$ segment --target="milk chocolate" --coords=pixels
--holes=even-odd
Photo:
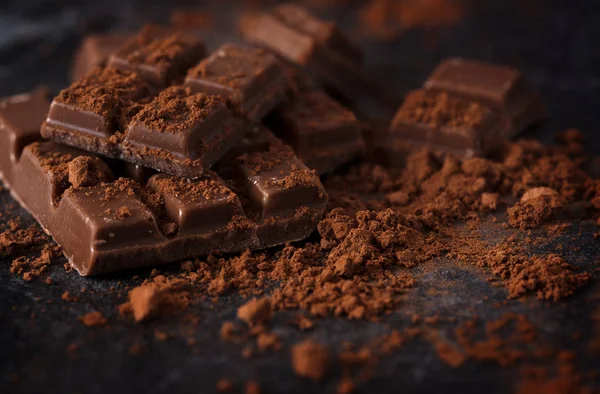
[[[333,95],[352,105],[362,100],[366,96],[371,96],[383,103],[397,105],[395,99],[389,97],[384,90],[366,75],[363,65],[363,56],[361,50],[332,23],[316,18],[301,6],[293,4],[282,4],[274,8],[271,12],[248,14],[241,20],[240,29],[245,39],[254,44],[270,50],[290,62],[304,68],[321,80],[327,90],[331,91]]]
[[[42,121],[48,108],[36,95],[5,99],[0,106],[0,175],[15,197],[62,247],[64,254],[81,275],[91,275],[171,262],[210,253],[238,251],[267,247],[305,238],[313,231],[324,213],[327,196],[317,176],[303,165],[289,148],[265,129],[257,130],[251,138],[258,138],[267,143],[251,145],[255,151],[242,153],[231,161],[220,174],[210,172],[194,181],[165,174],[153,174],[147,183],[139,183],[129,178],[119,179],[108,164],[94,154],[48,141],[35,141],[23,147],[23,141],[41,140],[34,123]],[[123,165],[119,171],[126,171],[129,166]]]
[[[500,122],[497,114],[488,107],[476,101],[472,101],[443,92],[436,92],[424,90],[418,90],[407,93],[404,104],[400,107],[392,122],[388,133],[379,140],[376,147],[380,153],[380,158],[387,158],[388,164],[393,165],[400,163],[404,149],[411,147],[426,147],[433,150],[449,152],[462,157],[482,156],[498,147],[504,139],[505,131],[505,125]]]
[[[458,58],[449,58],[441,63],[433,72],[425,83],[425,89],[438,92],[442,91],[471,100],[478,101],[499,112],[503,121],[507,123],[505,138],[511,138],[543,120],[547,116],[539,94],[530,88],[519,71],[509,67],[491,64],[473,60]]]
[[[189,71],[184,84],[196,92],[202,92],[221,96],[225,98],[233,110],[248,118],[253,123],[258,122],[278,105],[286,95],[286,83],[280,63],[273,55],[262,49],[238,45],[229,43],[224,45]]]
[[[82,78],[98,66],[105,66],[109,56],[120,48],[127,40],[129,36],[123,33],[108,33],[104,34],[95,34],[84,37],[82,42],[76,52],[71,70],[71,81],[76,81]]]
[[[193,93],[190,89],[179,86],[170,86],[154,97],[153,89],[140,74],[108,66],[104,68],[98,68],[60,93],[53,101],[48,116],[41,129],[42,135],[57,142],[180,176],[192,179],[199,177],[244,136],[246,129],[246,121],[234,116],[219,97],[200,93]]]
[[[353,113],[339,104],[322,91],[315,90],[299,93],[291,100],[280,106],[266,122],[275,133],[293,147],[295,152],[309,168],[315,169],[320,175],[332,172],[341,166],[359,157],[363,150],[363,144],[358,121]]]
[[[154,25],[147,25],[139,33],[132,37],[117,51],[111,54],[108,61],[109,66],[139,73],[151,86],[161,89],[180,80],[184,76],[188,69],[198,63],[205,55],[205,44],[195,36],[181,31]]]

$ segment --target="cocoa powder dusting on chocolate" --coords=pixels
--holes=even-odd
[[[191,48],[201,46],[201,42],[192,36],[188,36],[176,31],[174,32],[156,25],[147,25],[123,48],[117,53],[122,56],[124,55],[128,62],[135,64],[144,64],[156,66],[159,69],[165,70],[170,66],[172,62]]]
[[[208,200],[216,198],[228,198],[232,199],[236,196],[231,189],[222,181],[211,172],[209,172],[206,177],[191,181],[181,178],[170,177],[158,178],[155,181],[156,186],[162,193],[177,194],[184,194],[190,198],[195,199],[202,198]]]
[[[162,133],[183,133],[188,132],[204,122],[207,117],[214,113],[218,108],[223,106],[222,100],[217,96],[209,95],[201,93],[192,93],[190,89],[177,86],[167,88],[163,91],[132,118],[131,125],[140,124],[149,129],[155,132]]]
[[[106,163],[97,157],[84,156],[80,156],[68,162],[68,179],[72,186],[76,188],[88,186],[93,186],[99,183],[111,181],[113,178],[112,173]]]
[[[420,90],[409,93],[406,97],[404,103],[396,115],[393,123],[406,123],[410,124],[414,123],[426,125],[435,128],[450,127],[473,126],[481,124],[490,111],[487,108],[479,103],[467,101],[460,98],[453,97],[444,92],[440,93],[434,93]]]
[[[59,102],[77,107],[105,117],[109,124],[115,124],[121,115],[121,111],[125,111],[127,107],[132,105],[136,102],[149,96],[150,89],[146,82],[136,73],[108,67],[106,68],[96,68],[86,76],[60,92],[56,99]]]

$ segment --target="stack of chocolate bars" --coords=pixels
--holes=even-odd
[[[365,150],[360,124],[353,112],[330,96],[333,90],[348,106],[361,95],[373,94],[374,85],[364,74],[361,51],[332,24],[316,18],[300,7],[283,4],[271,12],[244,17],[241,27],[248,44],[226,44],[209,53],[198,35],[159,26],[146,26],[134,36],[96,36],[86,39],[74,60],[73,83],[49,103],[43,90],[12,97],[0,101],[0,175],[18,201],[30,212],[63,249],[64,254],[81,275],[91,275],[180,260],[206,254],[264,248],[304,239],[312,233],[325,213],[328,197],[319,178],[360,157]],[[408,143],[458,152],[464,155],[483,154],[500,138],[508,138],[541,118],[543,113],[537,96],[526,88],[519,74],[501,67],[454,59],[443,63],[426,83],[425,89],[411,93],[396,115],[389,132],[375,138],[371,145],[394,158],[396,145]]]

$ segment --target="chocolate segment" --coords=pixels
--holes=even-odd
[[[439,93],[422,90],[417,90],[409,93],[393,120],[387,137],[379,142],[380,148],[390,150],[408,143],[419,147],[423,146],[436,150],[448,151],[464,157],[480,156],[496,148],[502,140],[504,132],[502,123],[498,121],[498,116],[486,106],[480,103],[453,96],[446,93]]]
[[[460,58],[451,58],[442,62],[433,72],[425,83],[425,89],[439,92],[444,91],[471,100],[478,101],[489,106],[500,113],[509,127],[505,128],[505,137],[509,138],[521,132],[544,119],[546,113],[538,93],[530,89],[520,72],[513,68]]]
[[[362,63],[363,59],[363,53],[347,36],[340,31],[334,23],[322,20],[312,15],[306,8],[290,3],[280,5],[273,10],[273,14],[287,25],[311,37],[321,45],[328,48],[333,49],[343,57],[358,63]]]
[[[317,90],[299,93],[290,101],[282,105],[267,119],[267,123],[278,135],[292,146],[295,152],[307,166],[314,169],[320,174],[328,173],[358,157],[364,149],[358,121],[353,113],[339,104],[323,92]]]
[[[202,59],[206,53],[204,43],[194,36],[170,29],[152,25],[145,27],[135,36],[130,39],[116,52],[111,54],[107,65],[125,70],[139,72],[153,87],[162,88],[181,79],[187,70]]]
[[[231,119],[231,114],[222,101],[213,96],[202,94],[193,94],[187,89],[175,86],[168,88],[139,111],[132,119],[126,132],[125,141],[141,147],[145,146],[166,152],[170,152],[174,155],[182,158],[195,159],[204,154],[210,140],[224,132],[222,128],[225,123]]]
[[[291,148],[273,136],[270,132],[264,129],[250,137],[261,142],[256,144],[248,143],[253,150],[238,157],[226,171],[219,171],[225,178],[231,178],[246,204],[247,213],[256,220],[258,239],[262,247],[279,244],[304,238],[310,234],[324,210],[327,199],[326,193],[315,172],[307,168],[294,154]],[[256,150],[264,140],[269,144],[265,150]]]
[[[18,95],[7,98],[0,101],[0,132],[5,134],[11,148],[10,152],[0,158],[4,167],[17,162],[24,147],[30,143],[39,139],[39,126],[46,117],[50,106],[47,96],[47,92],[42,88],[34,92]]]
[[[181,178],[177,178],[163,174],[158,174],[149,179],[148,186],[162,195],[165,201],[166,213],[169,219],[178,225],[180,234],[189,234],[199,231],[207,231],[226,226],[235,216],[243,215],[243,210],[238,197],[223,181],[214,174],[210,174],[206,177],[192,182]]]
[[[298,5],[290,4],[283,4],[274,8],[272,12],[246,15],[242,20],[240,29],[245,39],[252,43],[270,50],[290,62],[306,69],[320,79],[327,89],[331,91],[336,96],[351,104],[360,101],[366,96],[371,96],[384,104],[391,100],[395,105],[396,101],[390,98],[367,76],[363,67],[362,52],[332,23],[321,20],[313,16],[304,8]]]
[[[233,109],[245,116],[252,122],[258,122],[278,104],[284,98],[286,89],[285,79],[279,63],[273,55],[262,49],[230,44],[225,44],[197,66],[189,71],[185,82],[193,91],[219,95],[226,98],[231,105]]]
[[[46,124],[48,128],[54,127],[65,132],[71,131],[70,137],[74,139],[80,134],[82,138],[89,137],[108,138],[121,128],[129,111],[139,107],[140,103],[151,98],[150,88],[138,74],[113,68],[96,68],[84,78],[61,91],[51,105]]]
[[[290,149],[265,129],[257,129],[247,137],[249,151],[238,150],[236,159],[220,167],[219,174],[210,172],[195,181],[164,174],[153,174],[147,183],[140,183],[128,178],[116,179],[115,168],[120,176],[125,175],[132,166],[107,163],[93,154],[49,141],[31,143],[22,149],[5,122],[0,117],[0,157],[7,158],[12,151],[18,152],[16,161],[0,159],[0,175],[15,197],[62,247],[64,253],[81,275],[91,275],[128,269],[133,267],[162,264],[215,252],[237,252],[250,248],[261,248],[303,239],[313,231],[324,214],[327,196],[317,176],[306,168],[294,155]],[[32,117],[43,118],[46,110],[40,106],[32,106]],[[12,107],[21,103],[4,100],[4,109],[13,114]],[[23,131],[28,124],[16,122]]]
[[[71,81],[76,81],[82,78],[98,66],[105,66],[110,55],[118,50],[127,40],[129,36],[125,34],[113,33],[97,34],[86,36],[83,40],[75,54],[71,72]]]
[[[245,134],[245,121],[234,117],[218,97],[191,92],[188,88],[174,86],[166,89],[156,96],[152,95],[151,88],[139,74],[108,67],[95,69],[91,74],[62,91],[52,104],[48,117],[41,130],[43,136],[50,139],[109,157],[123,160],[172,174],[193,179],[200,176],[238,141]]]

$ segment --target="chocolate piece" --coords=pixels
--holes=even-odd
[[[125,34],[112,33],[106,34],[97,34],[86,36],[83,40],[75,54],[71,72],[71,80],[76,81],[82,78],[98,66],[105,66],[108,59],[109,55],[117,51],[127,40],[129,36]]]
[[[196,92],[201,92],[223,96],[227,99],[233,109],[246,117],[253,123],[258,122],[278,104],[284,98],[286,89],[286,82],[278,60],[271,54],[262,49],[230,44],[225,44],[197,66],[189,71],[184,85],[189,87]]]
[[[546,113],[538,93],[532,90],[526,83],[522,75],[518,70],[508,67],[490,64],[473,60],[458,58],[451,58],[442,62],[433,72],[425,83],[425,89],[436,91],[444,91],[471,100],[478,101],[489,106],[500,113],[509,127],[505,128],[505,137],[510,138],[546,118]]]
[[[267,121],[269,125],[278,135],[292,146],[295,152],[304,162],[307,166],[314,169],[321,175],[332,171],[358,157],[364,149],[358,121],[352,112],[346,109],[320,90],[298,94],[293,100],[280,106]]]
[[[443,92],[439,93],[422,90],[417,90],[409,93],[393,120],[388,135],[380,143],[380,147],[391,150],[408,143],[418,146],[425,146],[432,149],[451,152],[464,157],[479,156],[497,147],[502,140],[504,134],[503,127],[496,114],[483,104],[453,96]]]
[[[323,21],[313,16],[303,7],[292,4],[284,4],[275,7],[271,13],[263,13],[248,15],[243,18],[240,27],[242,34],[249,42],[267,48],[288,61],[305,68],[320,79],[328,90],[331,90],[334,95],[352,104],[359,101],[366,96],[371,96],[383,103],[390,101],[397,106],[397,101],[386,96],[385,92],[372,81],[365,73],[362,63],[362,52],[332,23]]]
[[[194,181],[163,174],[154,174],[146,185],[124,178],[114,180],[114,175],[105,163],[95,155],[49,141],[31,143],[23,149],[13,134],[33,137],[28,118],[19,117],[12,121],[11,127],[0,117],[0,157],[9,158],[14,151],[16,160],[0,159],[0,175],[15,197],[59,243],[70,262],[84,276],[170,262],[216,252],[237,252],[250,248],[260,248],[303,239],[312,232],[324,213],[327,197],[318,177],[299,162],[290,149],[266,130],[258,131],[249,138],[258,138],[267,144],[249,144],[260,151],[243,154],[225,167],[230,169],[221,175],[211,172]],[[46,109],[33,105],[28,116],[42,119]],[[7,100],[4,108],[9,113],[13,113],[11,100]],[[229,173],[233,179],[225,181]]]
[[[238,141],[245,133],[245,122],[234,117],[218,97],[191,92],[189,88],[171,86],[152,98],[151,88],[139,74],[109,67],[95,70],[85,78],[62,91],[52,104],[48,117],[41,130],[43,136],[55,141],[114,158],[120,159],[176,175],[193,179],[199,177]]]
[[[17,95],[0,100],[0,131],[5,137],[6,143],[11,149],[0,157],[0,164],[5,168],[9,167],[17,162],[24,147],[30,143],[39,139],[39,126],[43,121],[47,115],[50,103],[47,97],[47,91],[44,89],[39,89],[33,92]]]
[[[294,239],[299,240],[310,234],[324,211],[327,196],[315,172],[308,169],[294,154],[291,148],[276,138],[268,131],[264,130],[253,137],[259,140],[268,142],[268,149],[244,153],[235,160],[230,173],[237,190],[245,197],[241,201],[246,203],[245,209],[257,224],[257,234],[261,247],[285,243]],[[258,144],[250,144],[255,150]],[[221,172],[226,178],[228,173]]]
[[[195,36],[171,29],[151,25],[143,28],[140,32],[125,43],[120,50],[110,55],[107,65],[125,70],[138,72],[154,87],[161,88],[178,81],[183,77],[188,69],[200,61],[205,55],[205,44]]]

